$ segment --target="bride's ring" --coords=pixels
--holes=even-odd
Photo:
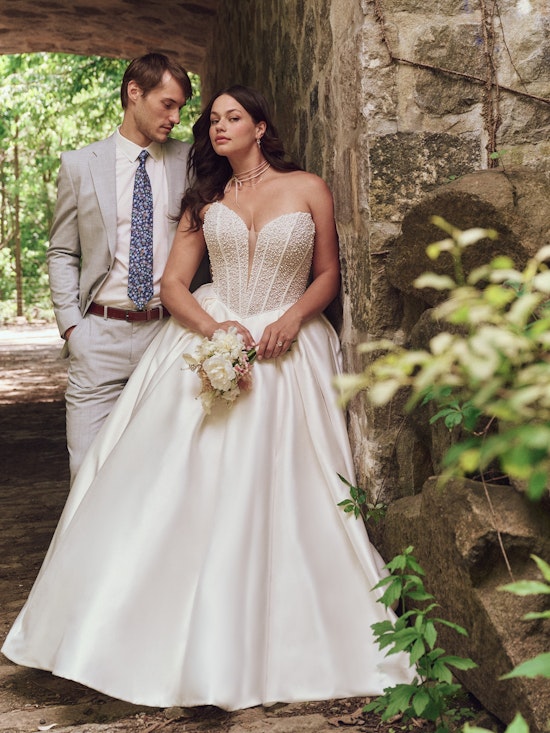
[[[281,347],[283,346],[283,342],[282,341],[278,341],[276,345],[278,346],[276,347]]]

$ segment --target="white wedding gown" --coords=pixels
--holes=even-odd
[[[352,460],[343,413],[337,405],[332,380],[341,367],[338,337],[322,315],[305,324],[288,355],[254,364],[252,390],[241,394],[231,407],[219,404],[206,416],[198,398],[200,378],[187,368],[182,353],[193,353],[200,338],[171,319],[147,351],[88,454],[70,494],[40,574],[1,651],[17,664],[47,670],[123,700],[151,706],[189,706],[210,704],[229,710],[264,704],[370,695],[413,677],[405,655],[384,656],[375,643],[370,625],[389,616],[371,589],[380,577],[381,559],[370,544],[362,524],[336,505],[349,495],[338,474],[354,481]],[[259,232],[249,274],[248,230],[236,212],[217,202],[206,213],[204,228],[214,279],[195,293],[200,303],[217,321],[240,320],[258,340],[267,324],[274,321],[307,287],[315,229],[309,213],[297,212],[277,217]]]

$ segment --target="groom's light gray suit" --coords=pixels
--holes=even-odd
[[[58,199],[51,232],[48,259],[51,290],[55,313],[60,332],[62,336],[67,329],[79,323],[107,275],[113,263],[116,244],[117,223],[116,192],[116,152],[115,135],[105,140],[93,143],[85,148],[62,153],[58,182]],[[169,138],[164,145],[169,198],[169,211],[174,215],[178,214],[183,193],[186,186],[186,166],[189,144]]]
[[[86,314],[97,292],[113,267],[117,236],[116,144],[114,135],[105,140],[94,143],[82,149],[63,153],[58,180],[58,196],[47,257],[54,310],[61,335],[76,325],[64,347],[64,355],[70,355],[67,394],[67,438],[73,478],[87,448],[104,421],[143,352],[163,325],[162,319],[132,323]],[[170,214],[177,217],[186,184],[186,168],[189,144],[169,138],[163,145]],[[176,225],[170,223],[172,235]]]

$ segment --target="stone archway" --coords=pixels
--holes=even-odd
[[[164,0],[160,2],[146,2],[130,0],[86,0],[74,2],[67,0],[4,0],[0,6],[0,54],[53,52],[132,58],[148,51],[162,52],[175,56],[189,71],[200,74],[203,69],[206,46],[219,0],[197,0],[191,3],[180,0]]]

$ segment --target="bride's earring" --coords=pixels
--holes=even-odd
[[[258,147],[261,148],[261,137],[258,137],[256,140]]]

